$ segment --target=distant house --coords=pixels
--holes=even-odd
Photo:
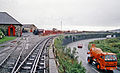
[[[0,29],[5,35],[10,36],[21,36],[22,34],[22,24],[15,19],[7,13],[5,12],[0,12]]]
[[[23,31],[32,32],[36,29],[38,28],[33,24],[23,24]]]

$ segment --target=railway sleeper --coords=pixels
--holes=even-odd
[[[41,61],[44,61],[46,59],[42,58]]]
[[[31,68],[31,66],[25,66],[21,68],[25,70],[30,70]]]
[[[37,55],[37,52],[34,52],[33,55]]]
[[[31,55],[32,58],[35,58],[37,56],[35,55]]]
[[[33,52],[37,53],[39,50],[40,49],[37,49]]]
[[[39,64],[44,63],[45,60],[40,60]]]
[[[13,66],[9,66],[8,69],[13,69]]]
[[[45,70],[43,69],[39,70],[38,70],[34,73],[45,73]]]
[[[27,60],[34,61],[35,58],[30,58]]]
[[[37,70],[46,69],[44,66],[39,66],[38,65]]]
[[[27,62],[26,65],[32,65],[32,62]]]
[[[14,65],[16,63],[14,62],[9,62],[6,64],[10,65]]]
[[[38,66],[45,66],[45,63],[43,62],[38,64],[40,65]]]

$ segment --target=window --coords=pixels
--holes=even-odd
[[[117,61],[117,57],[114,55],[106,55],[105,57],[105,61]]]

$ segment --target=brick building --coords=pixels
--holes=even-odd
[[[21,36],[22,34],[22,24],[20,23],[15,19],[7,13],[5,12],[0,12],[0,30],[3,31],[4,34],[8,36]]]

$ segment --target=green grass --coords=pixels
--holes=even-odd
[[[13,40],[17,37],[11,37],[5,36],[4,38],[0,39],[0,44],[5,42],[8,41]]]
[[[118,59],[118,66],[120,66],[120,37],[111,39],[100,40],[96,40],[92,42],[89,43],[89,47],[90,49],[90,44],[96,44],[96,48],[97,47],[102,49],[102,51],[107,52],[111,52],[116,54]]]

